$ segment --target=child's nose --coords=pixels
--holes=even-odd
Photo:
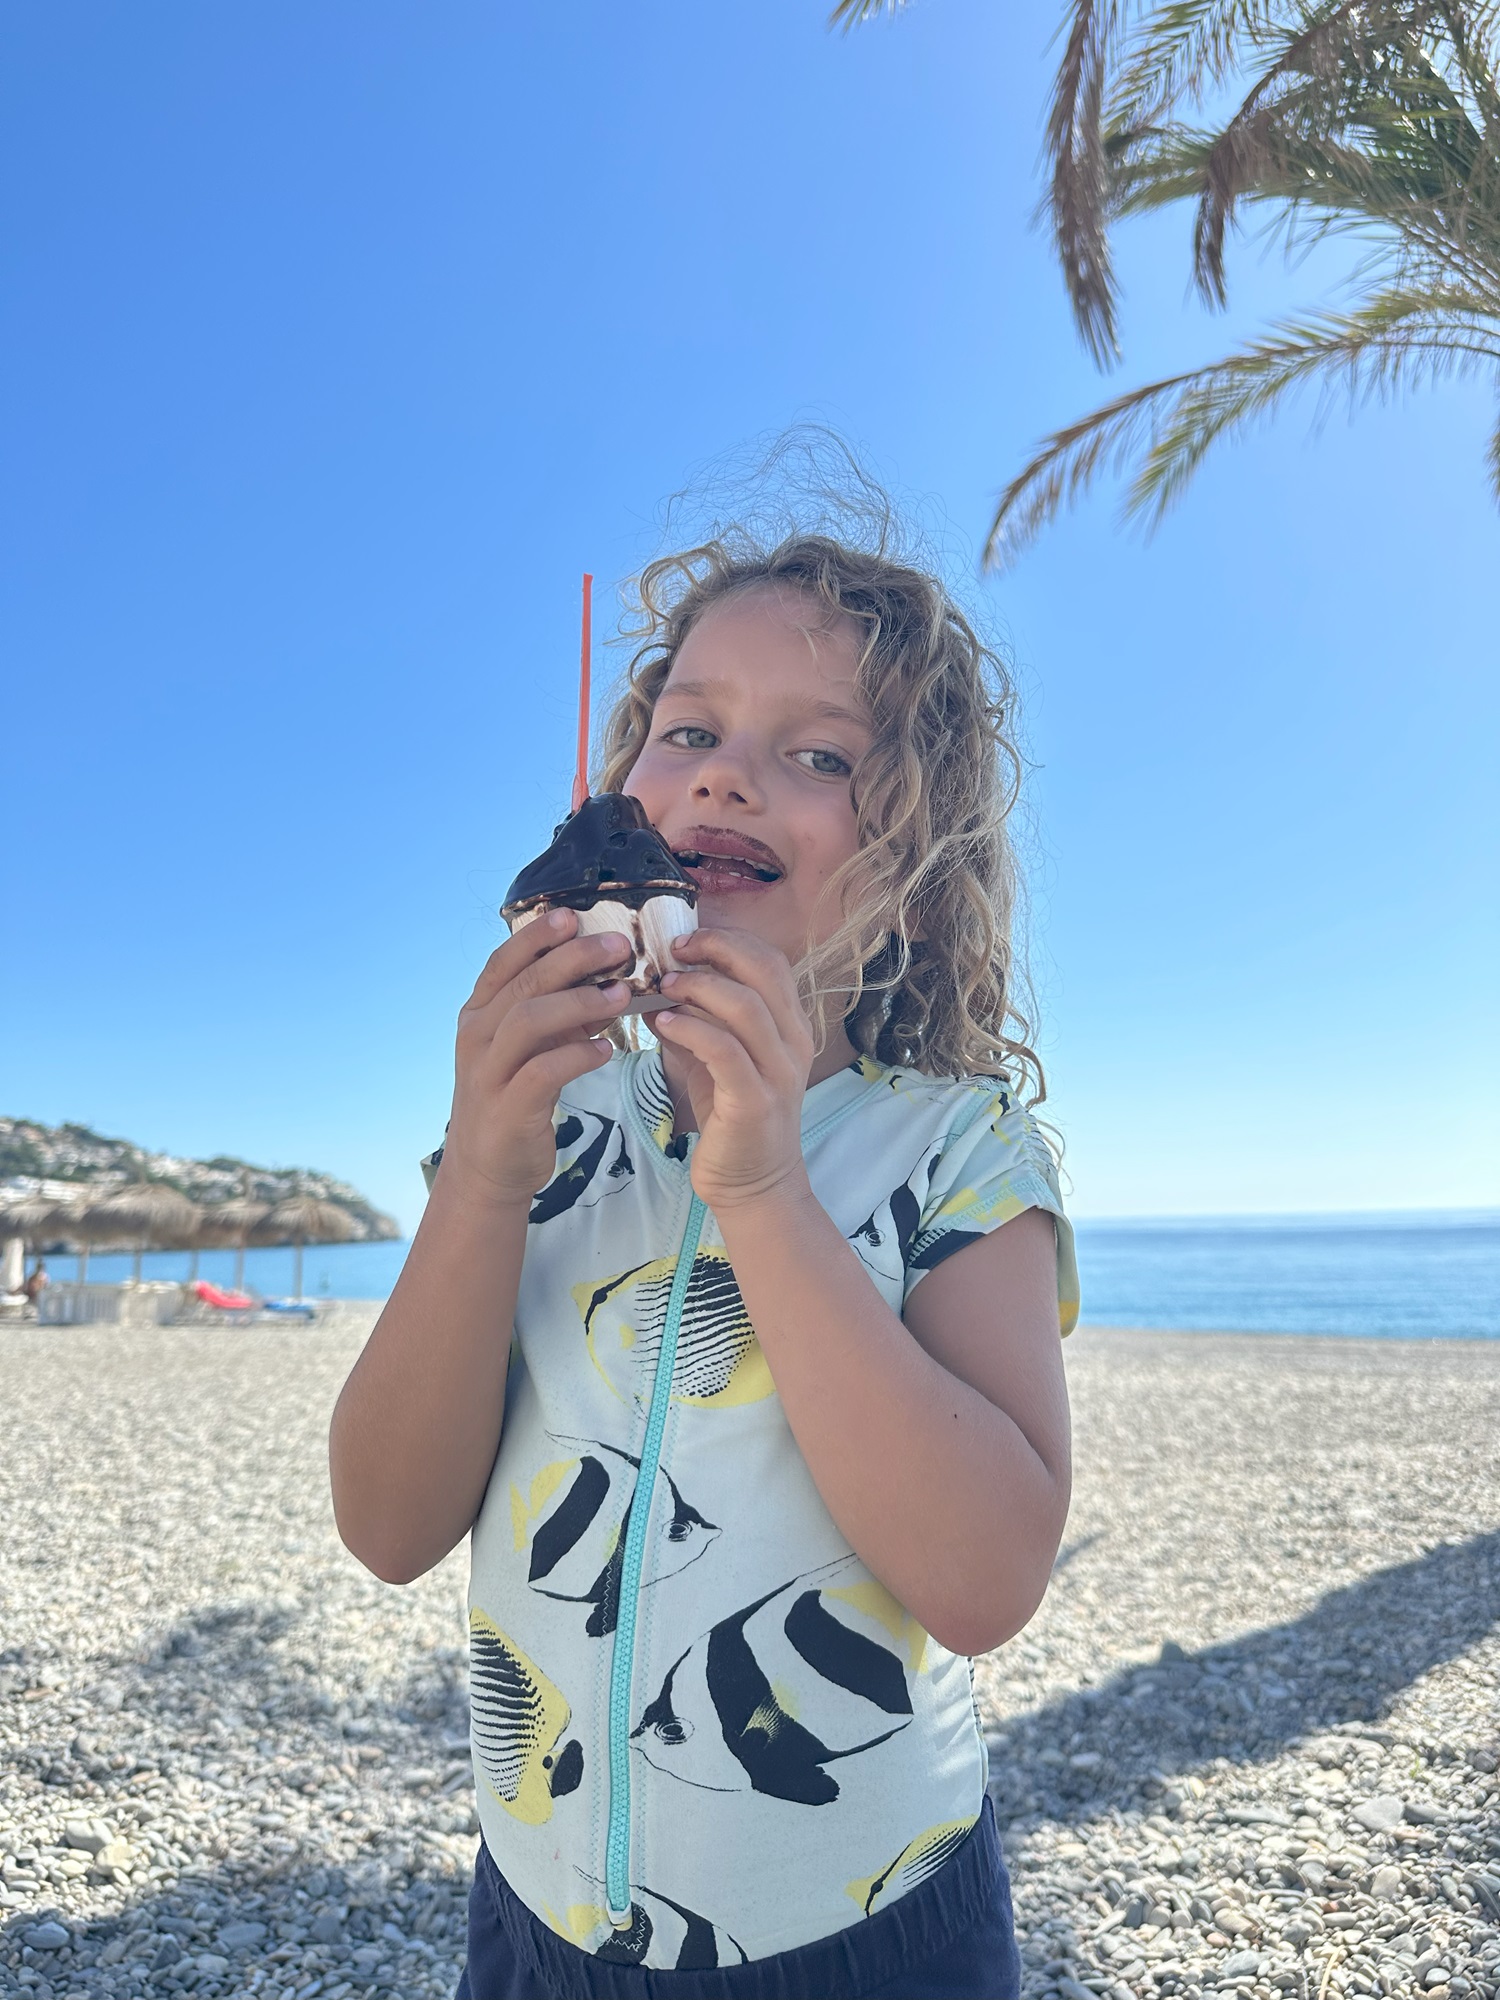
[[[764,790],[753,756],[727,738],[702,758],[695,775],[694,797],[704,800],[720,799],[752,808],[764,803]]]

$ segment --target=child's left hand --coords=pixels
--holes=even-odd
[[[673,945],[674,956],[690,969],[665,975],[661,989],[674,1005],[651,1016],[653,1033],[688,1058],[688,1092],[699,1132],[690,1170],[695,1193],[720,1217],[733,1208],[774,1196],[797,1196],[809,1190],[800,1137],[803,1100],[814,1052],[811,1029],[785,955],[761,937],[741,929],[701,929]]]

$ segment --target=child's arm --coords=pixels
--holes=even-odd
[[[602,989],[589,982],[628,953],[628,941],[617,934],[575,938],[576,914],[565,910],[526,926],[492,955],[459,1019],[453,1113],[434,1189],[400,1278],[338,1400],[329,1437],[335,1519],[345,1543],[374,1573],[392,1584],[411,1581],[447,1554],[473,1525],[488,1481],[500,1437],[507,1366],[531,1199],[555,1170],[552,1113],[564,1084],[609,1061],[610,1044],[596,1036],[630,996],[622,981]]]
[[[801,1102],[812,1048],[785,959],[747,932],[703,931],[676,952],[700,967],[672,982],[671,991],[702,1013],[658,1015],[653,1026],[694,1060],[694,1105],[701,1131],[693,1162],[694,1187],[714,1212],[788,1419],[822,1498],[853,1549],[935,1638],[954,1651],[971,1654],[999,1645],[1027,1622],[1042,1598],[1065,1521],[1069,1496],[1069,1426],[1058,1331],[1054,1233],[1050,1217],[1029,1211],[942,1262],[912,1296],[905,1321],[884,1302],[848,1242],[812,1193],[800,1147]]]

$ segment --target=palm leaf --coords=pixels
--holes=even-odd
[[[1500,363],[1500,329],[1491,322],[1486,302],[1464,292],[1407,291],[1392,286],[1375,293],[1352,312],[1285,323],[1235,355],[1135,389],[1049,437],[1000,498],[983,553],[986,568],[1004,570],[1062,506],[1075,501],[1103,470],[1137,460],[1124,512],[1153,526],[1186,486],[1207,451],[1227,433],[1268,412],[1293,389],[1310,380],[1342,381],[1350,396],[1390,389],[1403,381]],[[1492,451],[1491,475],[1500,481],[1499,439]]]
[[[1221,84],[1231,71],[1242,42],[1259,37],[1273,21],[1275,0],[1171,0],[1136,29],[1127,61],[1109,96],[1106,114],[1108,128],[1121,131],[1160,121],[1181,98]]]
[[[840,27],[846,32],[853,27],[876,18],[885,13],[894,14],[904,10],[907,0],[838,0],[829,17],[829,25]]]
[[[1107,229],[1108,193],[1110,174],[1102,121],[1103,94],[1110,55],[1121,25],[1123,0],[1074,0],[1063,38],[1063,51],[1046,118],[1045,152],[1052,166],[1047,203],[1055,245],[1078,329],[1095,360],[1104,367],[1117,356],[1117,287]]]

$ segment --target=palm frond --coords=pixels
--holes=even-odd
[[[1193,276],[1200,294],[1211,303],[1223,306],[1227,297],[1224,261],[1225,240],[1237,200],[1265,173],[1279,171],[1284,132],[1327,127],[1327,118],[1298,118],[1294,106],[1298,96],[1326,94],[1326,80],[1346,51],[1351,28],[1360,20],[1368,0],[1335,0],[1295,32],[1278,37],[1283,45],[1222,129],[1204,158],[1204,183],[1195,220],[1193,243]]]
[[[1500,120],[1500,81],[1496,74],[1496,63],[1500,58],[1500,0],[1482,0],[1482,4],[1465,9],[1451,0],[1434,0],[1452,47],[1454,68],[1472,94],[1482,120],[1495,136]]]
[[[982,567],[994,571],[1006,570],[1062,507],[1075,503],[1102,470],[1121,467],[1137,442],[1154,436],[1160,408],[1204,372],[1199,369],[1148,384],[1110,400],[1088,416],[1052,433],[1001,494],[982,552]]]
[[[1073,0],[1046,122],[1045,151],[1051,167],[1047,204],[1056,249],[1078,331],[1099,365],[1108,366],[1118,354],[1116,331],[1117,289],[1107,228],[1109,165],[1105,150],[1102,114],[1104,83],[1125,0]]]
[[[1273,336],[1253,343],[1186,387],[1153,440],[1127,495],[1126,512],[1154,524],[1181,494],[1209,450],[1229,432],[1270,411],[1290,391],[1314,377],[1344,388],[1350,401],[1500,362],[1500,329],[1485,326],[1467,296],[1390,289],[1377,294],[1352,313],[1281,324]]]
[[[846,32],[853,27],[876,18],[882,14],[895,14],[904,10],[908,0],[838,0],[829,17],[828,26],[841,28]]]
[[[1122,131],[1161,121],[1182,98],[1222,84],[1236,63],[1242,44],[1255,41],[1274,21],[1276,0],[1169,0],[1136,29],[1127,60],[1109,96],[1106,112],[1107,127]]]
[[[1312,28],[1279,36],[1280,50],[1220,133],[1210,134],[1175,125],[1107,135],[1112,175],[1110,220],[1186,198],[1195,202],[1194,273],[1201,294],[1214,304],[1224,302],[1226,236],[1240,201],[1281,204],[1290,218],[1311,213],[1321,234],[1334,219],[1345,226],[1376,227],[1411,250],[1459,268],[1469,280],[1486,270],[1500,286],[1500,161],[1445,76],[1424,49],[1400,38],[1371,50],[1360,45],[1371,10],[1344,7],[1325,14]]]
[[[1287,323],[1224,360],[1134,389],[1049,437],[1001,495],[983,552],[987,569],[1006,569],[1060,508],[1075,501],[1102,471],[1140,454],[1124,512],[1153,525],[1180,494],[1208,450],[1227,433],[1268,412],[1291,390],[1312,378],[1342,379],[1350,395],[1391,388],[1403,380],[1487,365],[1500,369],[1500,328],[1491,322],[1485,303],[1464,292],[1404,291],[1393,287],[1375,293],[1352,312]]]
[[[1344,230],[1363,241],[1356,272],[1371,289],[1354,308],[1285,322],[1216,363],[1131,390],[1047,438],[1000,496],[984,554],[987,568],[1002,567],[1108,466],[1131,470],[1124,511],[1152,525],[1180,495],[1211,448],[1309,383],[1355,398],[1476,366],[1500,367],[1500,0],[1069,0],[1047,126],[1050,225],[1076,325],[1097,362],[1116,357],[1117,290],[1110,233],[1117,221],[1185,201],[1193,209],[1192,273],[1201,298],[1221,306],[1227,295],[1227,243],[1243,209],[1253,205],[1291,249]],[[1489,476],[1500,501],[1500,431],[1489,443]]]

